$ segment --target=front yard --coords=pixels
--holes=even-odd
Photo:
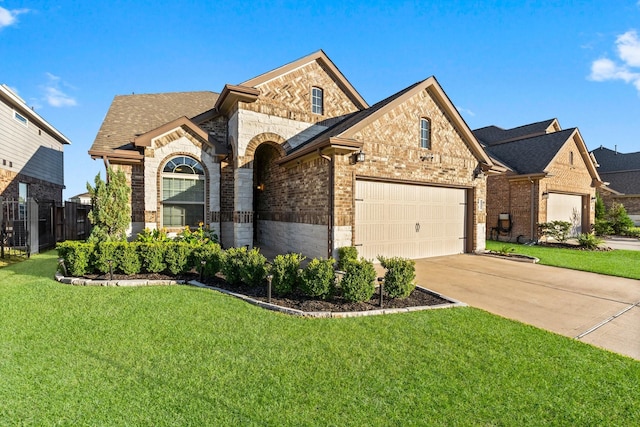
[[[51,279],[56,265],[56,253],[50,252],[0,270],[0,424],[127,425],[571,425],[637,425],[640,421],[639,384],[640,362],[472,308],[458,308],[382,316],[342,319],[300,319],[264,310],[216,292],[185,286],[127,288],[77,287],[60,284]]]
[[[540,264],[610,275],[635,279],[640,279],[640,251],[624,250],[602,251],[586,251],[574,249],[565,249],[532,245],[534,246],[494,241],[487,241],[486,246],[488,250],[514,253],[532,256],[540,259]]]

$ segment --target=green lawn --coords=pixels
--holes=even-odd
[[[59,284],[51,279],[56,263],[56,255],[52,252],[0,269],[0,425],[270,425],[274,426],[501,425],[640,425],[640,362],[469,307],[350,319],[304,319],[273,313],[216,292],[185,286],[127,288],[77,287]]]
[[[622,250],[606,251],[586,251],[538,246],[533,246],[493,241],[486,241],[487,250],[499,251],[507,248],[515,253],[533,256],[540,259],[540,264],[611,275],[636,279],[640,279],[640,251]]]

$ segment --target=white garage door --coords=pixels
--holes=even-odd
[[[556,221],[567,221],[572,223],[571,235],[575,236],[581,233],[582,215],[582,196],[578,195],[570,195],[566,194],[550,193],[547,202],[547,222]]]
[[[357,180],[356,185],[356,219],[355,240],[360,255],[366,258],[375,260],[378,255],[412,258],[429,257],[461,253],[465,252],[466,190],[460,189],[376,182]]]

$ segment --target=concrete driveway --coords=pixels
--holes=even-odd
[[[501,316],[526,323],[640,360],[640,281],[559,268],[519,262],[478,255],[465,254],[416,260],[417,283],[425,287],[473,306]]]
[[[613,249],[639,250],[640,250],[640,239],[634,238],[613,236],[604,239],[604,244],[608,246]]]

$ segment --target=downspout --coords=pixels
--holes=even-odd
[[[534,197],[535,193],[534,188],[535,187],[534,182],[531,178],[529,178],[531,185],[531,205],[530,209],[531,213],[530,223],[531,231],[530,229],[531,235],[531,241],[535,241],[536,239],[534,227],[534,218],[535,214],[534,203]]]
[[[334,196],[334,175],[335,167],[334,158],[323,154],[322,153],[319,147],[317,151],[319,156],[329,162],[329,185],[328,198],[329,196],[328,205],[328,223],[327,228],[328,250],[328,258],[332,258],[333,246],[333,240]]]

